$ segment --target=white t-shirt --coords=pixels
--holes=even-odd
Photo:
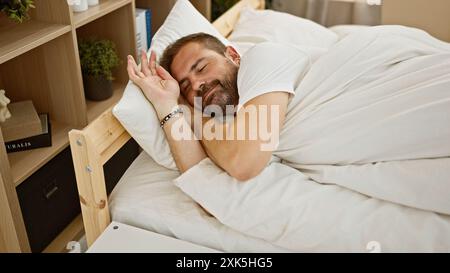
[[[269,42],[265,42],[256,45],[250,49],[242,56],[238,73],[237,82],[239,97],[239,108],[252,99],[263,94],[272,92],[281,91],[295,95],[296,88],[311,65],[320,55],[324,53],[323,49],[309,48],[301,48],[290,45],[281,44]]]

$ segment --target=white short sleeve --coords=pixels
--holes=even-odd
[[[311,60],[308,54],[304,51],[296,47],[282,44],[265,42],[259,44],[248,50],[241,60],[237,81],[239,96],[239,105],[241,106],[256,97],[266,93],[280,91],[286,92],[295,95],[295,90],[298,85],[311,64]]]

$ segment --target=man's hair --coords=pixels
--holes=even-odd
[[[163,53],[160,61],[160,65],[164,68],[171,74],[171,69],[170,69],[174,56],[179,52],[182,47],[192,42],[198,43],[202,45],[206,48],[214,51],[222,55],[225,55],[226,47],[220,40],[213,36],[205,33],[196,33],[181,38],[176,41],[170,45],[165,49]]]

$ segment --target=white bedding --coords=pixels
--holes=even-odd
[[[267,214],[266,223],[261,222],[259,229],[267,229],[270,222],[272,231],[278,219],[284,218],[273,216],[281,211],[283,215],[287,214],[298,215],[300,221],[295,223],[295,230],[285,231],[285,235],[278,234],[274,241],[291,240],[290,233],[297,237],[291,244],[295,251],[354,251],[365,252],[369,243],[375,241],[381,243],[381,251],[392,251],[391,245],[397,245],[394,251],[450,251],[450,217],[413,209],[366,197],[336,186],[328,185],[318,185],[291,168],[283,166],[278,171],[286,172],[288,179],[283,181],[278,180],[278,188],[270,188],[272,198],[282,202],[284,206],[276,206],[267,210],[273,200],[267,199],[254,201],[261,208],[255,211],[273,212]],[[110,209],[113,221],[117,221],[226,252],[284,252],[293,251],[231,229],[207,213],[192,199],[175,186],[173,180],[179,176],[178,172],[164,168],[153,161],[146,153],[142,152],[129,168],[117,185],[110,197]],[[252,202],[241,202],[246,198],[263,196],[264,183],[255,188],[249,184],[236,183],[235,187],[227,187],[207,172],[221,173],[211,162],[203,161],[197,170],[206,171],[203,175],[209,175],[217,184],[203,185],[213,199],[218,194],[224,194],[224,190],[232,190],[234,205],[249,206]],[[251,217],[250,208],[242,206],[241,213],[235,214],[235,219]],[[250,197],[248,192],[249,186],[256,193]]]
[[[143,151],[135,160],[120,180],[110,196],[109,201],[112,220],[128,224],[137,227],[198,244],[222,251],[231,252],[282,252],[289,251],[273,245],[260,239],[254,238],[233,230],[221,224],[218,220],[207,213],[194,201],[180,190],[172,181],[179,176],[178,171],[170,170],[155,163],[153,159]]]
[[[450,45],[436,40],[420,31],[398,27],[379,27],[347,36],[316,62],[301,83],[289,107],[279,146],[275,155],[283,159],[282,163],[273,161],[258,177],[241,184],[206,159],[179,177],[177,172],[155,166],[150,169],[142,155],[117,186],[111,198],[112,219],[221,250],[230,251],[352,251],[363,252],[371,241],[379,242],[382,251],[450,251]],[[205,213],[192,199],[212,213],[216,218]],[[175,189],[173,181],[181,190]]]

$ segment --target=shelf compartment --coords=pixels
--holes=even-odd
[[[134,24],[124,24],[120,22],[135,22],[133,6],[132,2],[131,2],[99,18],[76,29],[76,33],[78,44],[80,44],[83,40],[92,38],[99,39],[106,39],[112,41],[116,46],[118,56],[121,62],[119,66],[112,70],[114,81],[123,85],[127,84],[129,80],[127,70],[126,72],[127,55],[134,55],[136,51],[135,35]],[[123,4],[128,1],[108,0],[114,2],[119,2]]]
[[[34,20],[30,20],[21,24],[9,24],[0,28],[0,64],[4,63],[22,54],[48,42],[71,31],[71,26],[69,25],[53,24]]]
[[[128,4],[132,3],[132,0],[100,0],[99,5],[94,6],[90,6],[89,9],[83,12],[74,12],[73,20],[76,28],[80,27],[97,19],[118,9]]]
[[[73,33],[69,32],[27,52],[7,62],[0,65],[0,89],[6,90],[6,95],[12,102],[16,102],[26,100],[32,100],[35,107],[38,113],[49,113],[51,118],[67,124],[71,124],[75,126],[82,126],[86,124],[87,119],[84,111],[85,107],[85,102],[82,90],[81,74],[79,70],[79,64],[73,41]]]
[[[36,149],[27,151],[12,153],[8,154],[9,161],[14,185],[16,187],[30,176],[65,148],[69,146],[68,132],[74,127],[60,122],[51,120],[52,142],[52,146],[50,147]]]
[[[117,82],[113,82],[113,93],[112,97],[106,100],[102,101],[94,101],[86,100],[87,112],[88,121],[89,123],[96,119],[99,116],[106,110],[117,103],[121,98],[126,87],[126,84],[119,83]]]

